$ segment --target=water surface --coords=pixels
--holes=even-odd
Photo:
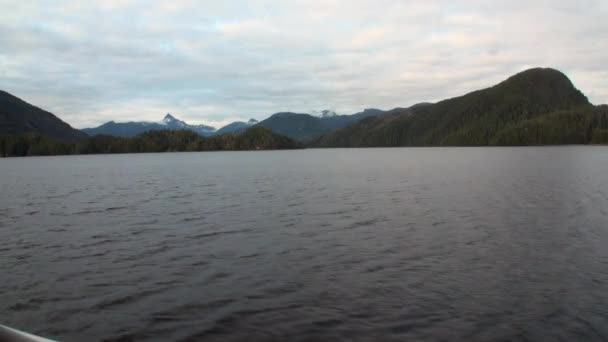
[[[112,155],[0,159],[0,323],[64,341],[198,341],[228,341],[403,340],[436,341],[539,340],[587,341],[608,339],[608,147],[536,147],[532,148],[426,148],[306,150],[296,151]]]

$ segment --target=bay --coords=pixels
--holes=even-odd
[[[74,156],[0,159],[0,323],[62,341],[106,340],[111,341],[208,341],[417,340],[421,341],[554,340],[608,340],[608,148],[589,146],[474,148],[318,149],[280,151]]]

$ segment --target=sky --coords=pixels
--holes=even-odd
[[[443,1],[373,0],[252,0],[244,1],[170,0],[38,1],[0,0],[0,88],[53,113],[76,128],[96,126],[107,121],[160,121],[167,112],[192,124],[207,124],[219,127],[235,120],[262,119],[279,111],[307,112],[331,109],[343,114],[355,113],[367,108],[388,109],[441,100],[493,85],[516,73],[532,67],[552,67],[562,71],[596,104],[608,102],[608,0],[547,1],[529,0],[492,1],[484,0]]]

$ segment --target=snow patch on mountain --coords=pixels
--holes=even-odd
[[[313,110],[312,115],[315,116],[322,118],[328,118],[338,116],[338,115],[335,111],[331,110],[323,110],[321,111],[314,111]]]

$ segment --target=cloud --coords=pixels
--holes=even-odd
[[[0,62],[0,88],[53,112],[76,127],[93,126],[109,120],[160,120],[166,111],[193,123],[222,124],[238,119],[263,118],[275,112],[287,110],[302,112],[331,108],[343,113],[356,112],[368,107],[390,108],[455,96],[499,82],[514,73],[533,66],[552,66],[564,71],[594,103],[608,103],[608,80],[605,62],[608,58],[608,6],[601,0],[567,1],[496,1],[468,0],[457,2],[442,0],[413,1],[403,0],[304,0],[284,1],[262,0],[220,2],[187,0],[160,1],[124,0],[77,2],[64,0],[27,2],[0,0]]]

